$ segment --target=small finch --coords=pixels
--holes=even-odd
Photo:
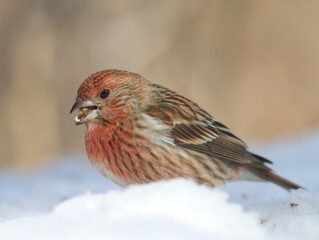
[[[105,177],[122,186],[127,186],[131,184],[141,184],[180,177],[191,179],[198,183],[213,187],[220,185],[227,181],[242,180],[263,181],[269,181],[287,189],[297,189],[301,187],[277,175],[265,164],[273,162],[248,151],[246,144],[232,133],[228,128],[190,100],[167,88],[153,83],[134,73],[117,70],[106,70],[92,74],[83,82],[78,91],[76,101],[71,110],[79,109],[79,114],[75,119],[76,126],[85,123],[87,128],[85,140],[87,153],[90,161]]]

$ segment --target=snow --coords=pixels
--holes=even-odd
[[[15,170],[3,170],[0,174],[0,239],[109,239],[113,240],[132,239],[205,239],[237,239],[285,239],[289,240],[302,239],[319,239],[319,186],[318,182],[319,128],[310,132],[279,139],[266,143],[254,145],[251,150],[274,161],[274,168],[277,173],[307,188],[288,192],[270,183],[233,182],[217,189],[210,189],[204,186],[199,186],[189,180],[179,179],[131,187],[124,189],[107,180],[91,167],[85,157],[73,156],[64,157],[51,166],[32,172],[19,172]]]

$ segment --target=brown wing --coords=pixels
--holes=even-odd
[[[248,165],[254,167],[268,169],[264,164],[264,162],[272,163],[270,161],[251,153],[247,149],[247,145],[240,139],[233,134],[226,126],[214,119],[205,111],[196,104],[172,91],[163,87],[156,85],[156,90],[160,93],[156,104],[150,106],[146,113],[154,117],[161,119],[165,124],[171,128],[171,136],[174,140],[175,145],[205,154],[212,157],[239,164]]]

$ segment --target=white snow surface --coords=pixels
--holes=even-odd
[[[274,161],[273,169],[281,175],[307,188],[288,192],[270,183],[233,182],[216,189],[212,189],[198,185],[189,180],[180,179],[130,187],[124,189],[112,183],[100,175],[88,162],[84,157],[70,156],[61,158],[54,164],[33,172],[20,172],[8,169],[0,171],[0,239],[21,239],[26,240],[49,239],[103,239],[118,240],[171,239],[175,240],[184,239],[212,239],[216,240],[267,239],[319,239],[319,186],[318,182],[319,152],[319,129],[315,129],[310,132],[279,139],[253,146],[251,150]]]

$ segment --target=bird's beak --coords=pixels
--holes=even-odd
[[[76,101],[72,107],[70,111],[70,115],[75,109],[78,109],[82,107],[84,100],[81,98],[77,98]]]
[[[98,116],[97,111],[98,107],[93,101],[89,100],[83,100],[82,98],[78,97],[75,102],[70,111],[70,115],[74,110],[78,109],[79,111],[79,115],[75,117],[75,121],[76,125],[79,125],[85,123],[94,119]]]

